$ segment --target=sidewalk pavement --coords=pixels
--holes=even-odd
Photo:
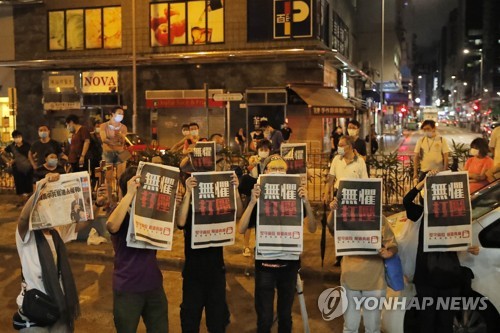
[[[316,233],[311,234],[304,228],[304,250],[301,261],[301,275],[305,277],[324,278],[330,280],[339,281],[340,267],[334,267],[335,258],[333,238],[326,229],[326,246],[324,268],[321,267],[320,247],[321,237],[321,221],[322,211],[316,210],[318,227]],[[0,193],[0,252],[6,253],[17,254],[15,239],[16,222],[22,208],[16,208],[17,198],[14,194]],[[67,244],[69,257],[91,263],[100,262],[112,262],[114,257],[111,241],[97,245],[87,245],[86,241],[77,241]],[[235,245],[224,247],[224,254],[226,269],[229,273],[254,273],[254,258],[242,256],[243,246],[243,235],[237,234]],[[184,237],[181,230],[175,230],[172,251],[158,251],[157,256],[161,269],[181,271],[184,261]],[[253,249],[255,236],[252,231],[251,242],[251,248]],[[99,223],[97,219],[94,223]],[[104,236],[109,239],[109,235]]]

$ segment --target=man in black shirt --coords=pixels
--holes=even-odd
[[[349,136],[354,138],[355,141],[353,146],[356,151],[358,155],[360,155],[366,160],[367,153],[365,141],[359,137],[359,133],[360,129],[361,126],[359,122],[355,120],[351,120],[348,125],[348,134]]]
[[[257,333],[270,333],[273,322],[274,293],[277,289],[278,301],[278,332],[283,333],[292,333],[292,320],[291,313],[295,292],[298,271],[300,268],[300,258],[294,260],[255,260],[255,307],[257,314]],[[260,185],[255,184],[251,194],[251,199],[240,220],[238,228],[240,233],[244,234],[249,226],[253,212],[256,210],[256,205],[261,192]],[[309,232],[314,233],[316,229],[316,223],[313,211],[307,197],[307,190],[303,185],[297,190],[297,195],[303,199],[304,210],[306,215],[304,220]],[[280,155],[271,155],[264,162],[264,173],[273,174],[284,174],[287,170],[287,165]]]
[[[199,249],[191,249],[192,223],[192,189],[197,186],[196,179],[191,176],[185,180],[185,192],[176,221],[178,228],[184,230],[185,248],[185,263],[183,269],[183,298],[181,306],[181,322],[182,332],[189,333],[198,333],[203,310],[205,308],[206,325],[210,333],[223,333],[229,323],[230,315],[226,299],[226,289],[225,267],[223,255],[223,247],[211,247]],[[189,163],[189,158],[185,158],[181,164],[182,178],[189,176],[188,171],[193,170]],[[238,191],[235,191],[236,199],[236,216],[240,216],[242,212],[242,206]],[[234,174],[232,184],[238,188],[238,178]]]
[[[50,128],[46,125],[40,125],[38,129],[38,133],[40,140],[33,143],[30,149],[28,157],[32,165],[34,170],[41,166],[46,162],[45,158],[48,154],[52,153],[56,154],[58,158],[62,159],[67,160],[67,156],[63,154],[61,146],[58,142],[50,138]]]
[[[292,129],[288,126],[288,121],[285,121],[281,130],[283,138],[285,143],[289,142],[292,133],[293,133]]]

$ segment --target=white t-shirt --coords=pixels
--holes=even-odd
[[[489,147],[494,148],[494,163],[495,165],[500,163],[500,127],[496,127],[493,131],[490,138]]]
[[[363,158],[357,155],[351,163],[347,164],[344,158],[337,154],[332,161],[329,174],[335,177],[334,189],[337,189],[339,184],[340,180],[345,179],[351,178],[358,179],[362,179],[369,178],[368,176],[365,162]]]
[[[23,241],[16,227],[16,245],[21,263],[22,271],[26,285],[26,291],[34,288],[46,293],[42,278],[42,273],[35,236],[33,231],[28,231]],[[75,222],[73,224],[56,227],[55,229],[59,234],[63,242],[66,243],[76,239],[77,235]],[[55,246],[51,235],[45,235],[55,259]],[[21,307],[24,298],[22,287],[21,291],[16,300],[19,307]]]
[[[434,138],[424,137],[418,140],[414,151],[416,154],[420,154],[420,171],[426,172],[432,170],[443,170],[443,154],[446,154],[450,152],[450,148],[449,147],[446,139],[436,135]]]

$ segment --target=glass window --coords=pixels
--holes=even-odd
[[[491,224],[480,232],[479,235],[479,239],[482,246],[486,248],[500,248],[500,219],[498,219],[493,223]]]
[[[471,199],[472,211],[472,219],[475,220],[488,213],[500,206],[500,180],[498,180],[490,186],[476,192],[477,194],[473,195]]]
[[[156,2],[150,4],[150,40],[153,47],[173,45],[194,45],[224,42],[224,9],[222,0],[187,0],[183,1]]]

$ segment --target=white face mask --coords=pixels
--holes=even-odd
[[[264,159],[268,157],[269,155],[269,151],[265,151],[259,150],[258,152],[258,156],[262,159]]]
[[[341,156],[344,156],[345,155],[345,151],[344,147],[338,147],[337,149],[337,153]]]
[[[357,136],[359,132],[359,129],[348,129],[348,132],[349,136]]]
[[[434,134],[434,132],[432,131],[425,131],[424,134],[425,135],[429,138],[432,138]]]
[[[22,142],[22,138],[20,137],[16,137],[15,139],[14,137],[14,142],[17,143],[21,143]]]
[[[124,116],[120,114],[116,114],[118,115],[115,115],[114,119],[116,122],[120,122],[122,121]]]
[[[471,148],[469,152],[469,155],[472,156],[477,156],[479,154],[479,150],[474,148]]]
[[[199,132],[198,130],[191,130],[190,133],[192,136],[198,136]]]

